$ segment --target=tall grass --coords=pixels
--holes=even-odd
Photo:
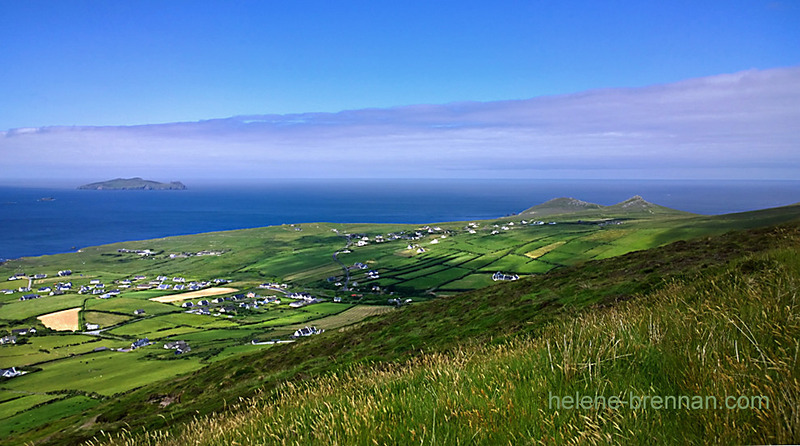
[[[800,283],[800,259],[794,246],[738,260],[719,273],[687,283],[674,281],[654,293],[606,307],[593,308],[576,316],[562,316],[534,337],[519,337],[500,345],[466,345],[444,354],[422,354],[402,364],[375,363],[299,383],[286,382],[276,391],[240,402],[239,409],[230,413],[198,418],[178,431],[132,432],[100,436],[88,444],[134,445],[369,444],[665,444],[754,444],[800,442],[800,389],[798,357],[800,350],[800,303],[797,296]],[[763,396],[769,398],[769,409],[688,409],[623,408],[558,409],[551,398],[577,394],[629,400],[629,396],[715,396],[722,406],[726,396]]]

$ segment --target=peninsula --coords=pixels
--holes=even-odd
[[[145,180],[139,177],[125,179],[121,178],[100,182],[91,183],[79,186],[78,189],[83,190],[187,190],[186,186],[180,182],[163,183],[149,180]]]

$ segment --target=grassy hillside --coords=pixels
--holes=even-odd
[[[518,327],[501,342],[477,343],[464,339],[456,349],[422,354],[400,363],[357,365],[310,380],[282,384],[276,391],[247,400],[230,413],[197,419],[170,436],[166,431],[101,437],[108,444],[180,445],[277,444],[561,444],[757,444],[796,443],[800,440],[798,340],[800,336],[800,302],[796,300],[800,280],[799,233],[796,227],[777,230],[766,237],[786,243],[787,247],[771,248],[755,254],[739,256],[686,280],[670,279],[660,287],[635,295],[631,300],[596,305],[577,314],[561,313],[535,331]],[[581,408],[560,397],[581,396]],[[612,406],[614,397],[629,405]]]
[[[745,257],[783,247],[789,256],[797,248],[797,227],[721,234],[732,229],[744,229],[797,220],[800,207],[791,207],[723,216],[644,214],[638,217],[617,215],[622,225],[560,217],[557,225],[531,226],[513,225],[492,235],[506,220],[480,222],[473,235],[464,221],[430,226],[441,228],[415,241],[431,249],[422,255],[407,252],[405,239],[376,243],[377,235],[422,229],[415,225],[358,225],[304,224],[125,243],[85,249],[81,253],[24,259],[0,266],[0,274],[74,269],[73,281],[81,284],[93,279],[107,282],[141,274],[185,275],[188,279],[231,278],[236,289],[260,291],[255,286],[265,280],[289,280],[292,290],[306,290],[326,298],[343,297],[343,303],[323,303],[292,310],[285,303],[267,310],[242,312],[229,319],[186,314],[176,305],[147,300],[165,292],[135,291],[107,300],[72,293],[22,303],[14,297],[0,297],[0,328],[32,324],[43,309],[82,307],[82,320],[111,328],[103,337],[47,332],[31,337],[28,344],[0,347],[3,366],[26,366],[34,373],[0,383],[0,438],[17,444],[36,440],[51,444],[73,444],[103,431],[175,428],[197,416],[229,411],[234,403],[260,393],[270,401],[285,390],[286,383],[311,383],[326,376],[363,376],[370,369],[414,369],[417,359],[468,351],[489,361],[496,347],[533,341],[577,317],[649,298],[669,287],[686,287],[729,274],[724,270]],[[397,280],[394,292],[414,297],[415,305],[392,310],[386,306],[387,291],[368,292],[371,282],[359,291],[336,289],[325,278],[342,270],[330,255],[346,245],[345,233],[369,236],[371,244],[353,248],[346,265],[361,261],[380,271],[381,280]],[[308,321],[329,329],[324,334],[289,345],[252,346],[249,339],[285,336]],[[492,282],[479,280],[499,269],[509,272],[522,271],[530,262],[549,265],[547,274],[527,275],[518,281],[475,290]],[[145,334],[160,344],[127,353],[92,350],[96,347],[120,348]],[[178,357],[160,347],[163,342],[181,339],[192,343],[192,353]],[[168,254],[203,250],[216,251],[216,255],[172,257]],[[120,249],[153,249],[148,256],[116,252]],[[365,273],[353,270],[353,279],[363,283]],[[62,279],[48,277],[35,285],[42,286]],[[134,317],[132,311],[144,308],[147,315]],[[490,443],[496,438],[475,437]],[[656,246],[657,250],[631,252]]]
[[[696,442],[777,442],[796,437],[797,419],[786,401],[797,397],[796,341],[799,337],[796,301],[800,228],[795,225],[775,229],[738,232],[593,262],[541,276],[410,307],[292,345],[233,360],[222,361],[171,382],[151,385],[89,411],[100,415],[92,426],[64,431],[59,439],[67,443],[100,427],[110,432],[128,424],[133,430],[163,428],[204,413],[228,409],[239,397],[261,392],[261,396],[238,416],[229,415],[191,425],[181,438],[195,434],[211,444],[229,444],[230,435],[262,435],[267,443],[271,437],[263,422],[281,420],[272,433],[303,441],[357,443],[374,434],[384,441],[421,441],[416,435],[452,440],[474,438],[486,443],[527,438],[560,438],[675,442],[688,426]],[[549,393],[566,395],[577,391],[582,394],[623,395],[767,395],[779,410],[765,411],[552,411],[546,406]],[[386,391],[378,391],[384,382],[394,383]],[[172,403],[152,413],[164,400]]]

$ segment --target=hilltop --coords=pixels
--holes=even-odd
[[[121,178],[99,182],[91,183],[79,186],[78,189],[83,190],[187,190],[186,186],[180,182],[163,183],[149,180],[145,180],[139,177],[125,179]]]
[[[535,218],[557,216],[601,217],[612,214],[619,216],[634,216],[643,214],[662,215],[691,215],[690,213],[669,208],[648,202],[643,197],[636,195],[622,202],[608,206],[592,203],[569,197],[556,198],[527,209],[516,215],[520,217]]]

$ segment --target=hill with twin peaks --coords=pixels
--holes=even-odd
[[[554,198],[546,202],[526,209],[515,216],[520,217],[532,218],[569,215],[590,217],[601,217],[606,214],[623,215],[651,214],[666,215],[672,214],[677,215],[690,215],[690,213],[669,208],[648,202],[638,194],[628,199],[614,205],[606,206],[569,197]]]

